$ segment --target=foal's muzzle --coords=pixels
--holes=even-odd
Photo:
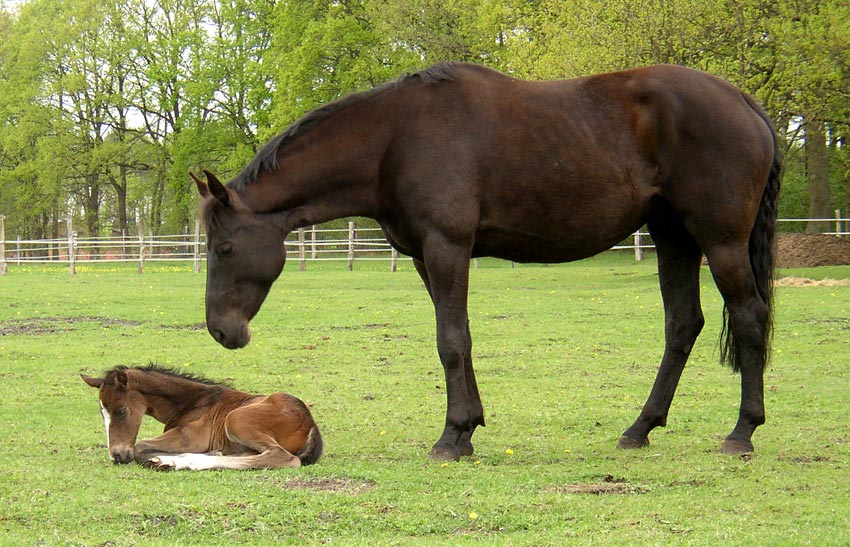
[[[126,449],[115,449],[110,451],[110,455],[114,464],[127,464],[131,463],[134,459],[134,455],[133,451]]]

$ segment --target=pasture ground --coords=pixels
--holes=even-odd
[[[618,435],[635,419],[650,389],[662,350],[663,318],[653,259],[636,265],[628,255],[610,255],[563,266],[510,267],[489,260],[471,274],[470,312],[474,359],[488,424],[475,434],[476,457],[449,464],[429,462],[424,456],[441,431],[445,404],[444,381],[434,345],[434,321],[430,303],[409,261],[392,275],[383,262],[346,273],[339,262],[300,272],[290,263],[252,324],[255,340],[245,349],[232,352],[218,346],[204,330],[204,278],[181,266],[150,265],[142,276],[129,267],[79,267],[77,277],[55,267],[14,267],[0,281],[0,545],[135,546],[220,545],[721,545],[847,545],[850,541],[850,344],[850,286],[779,287],[777,294],[775,352],[765,377],[768,420],[755,434],[756,454],[742,459],[723,455],[717,449],[737,418],[739,378],[717,363],[721,302],[706,269],[703,273],[703,307],[708,321],[682,379],[666,428],[655,430],[648,449],[616,451]],[[297,470],[163,473],[109,463],[95,392],[79,379],[79,373],[97,374],[118,364],[144,364],[150,361],[224,381],[251,392],[288,391],[311,403],[327,445],[320,464]],[[850,266],[783,271],[788,276],[850,278]],[[141,435],[159,434],[162,426],[148,419]]]

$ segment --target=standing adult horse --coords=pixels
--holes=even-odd
[[[651,429],[664,425],[676,386],[703,323],[698,282],[702,253],[707,257],[712,274],[725,303],[721,355],[742,376],[739,421],[721,446],[724,452],[738,454],[753,451],[752,434],[764,421],[763,374],[769,352],[775,219],[780,180],[781,154],[771,121],[751,97],[721,79],[683,67],[656,66],[563,81],[528,82],[471,64],[442,64],[366,92],[354,94],[311,112],[273,140],[226,186],[205,170],[206,183],[193,175],[202,196],[208,236],[207,330],[223,346],[236,349],[250,342],[249,324],[285,265],[284,238],[296,228],[351,215],[375,218],[394,247],[412,257],[436,311],[437,344],[447,383],[447,410],[444,431],[430,452],[434,458],[455,459],[473,452],[471,436],[485,420],[472,365],[467,303],[470,258],[492,256],[519,262],[560,262],[578,260],[604,251],[647,223],[656,246],[666,322],[666,347],[653,389],[639,417],[618,442],[623,449],[646,446]]]

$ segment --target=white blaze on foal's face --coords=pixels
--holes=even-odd
[[[102,415],[106,436],[107,448],[109,448],[109,431],[111,419],[109,412],[106,409],[101,401],[99,401],[100,409]]]

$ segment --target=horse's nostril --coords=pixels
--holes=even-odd
[[[112,460],[114,464],[127,464],[134,460],[134,454],[130,451],[117,451],[110,454]]]
[[[221,330],[217,329],[213,329],[212,334],[215,340],[218,342],[223,344],[225,337],[224,333]]]

